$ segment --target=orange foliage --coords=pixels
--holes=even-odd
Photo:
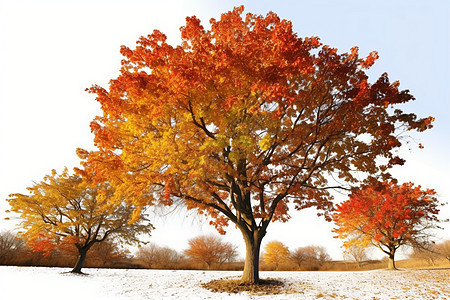
[[[273,12],[263,16],[244,14],[241,6],[223,14],[219,20],[211,19],[211,29],[205,29],[197,17],[189,17],[181,30],[182,44],[176,47],[168,44],[166,36],[158,31],[139,39],[134,50],[124,46],[120,50],[124,57],[119,76],[111,81],[108,89],[98,86],[90,87],[89,92],[95,94],[104,113],[90,124],[99,151],[89,153],[79,150],[80,157],[86,161],[85,169],[99,181],[108,181],[118,189],[129,194],[136,205],[161,204],[171,205],[174,200],[183,200],[188,208],[210,216],[217,229],[223,233],[228,219],[250,238],[256,238],[257,248],[271,221],[288,221],[290,202],[298,209],[314,206],[322,210],[327,218],[332,198],[327,188],[336,187],[328,182],[328,173],[334,173],[349,185],[356,183],[355,170],[387,177],[386,169],[403,161],[394,158],[393,151],[400,147],[399,137],[409,130],[423,131],[431,127],[432,118],[419,118],[414,114],[387,108],[414,99],[407,91],[400,91],[397,81],[391,84],[386,73],[371,85],[365,72],[379,56],[374,51],[366,58],[359,58],[357,46],[348,53],[338,53],[337,49],[322,45],[318,37],[298,37],[289,21],[281,19]],[[384,164],[374,163],[379,156],[387,159]]]
[[[46,257],[50,255],[53,250],[57,248],[57,244],[54,238],[48,234],[44,232],[40,232],[36,235],[32,236],[27,240],[27,244],[31,247],[34,252],[41,252],[44,257]]]
[[[428,229],[437,228],[439,208],[440,204],[435,196],[436,192],[431,189],[422,190],[420,186],[416,187],[411,183],[406,183],[399,185],[393,182],[378,182],[371,185],[364,186],[362,189],[356,190],[351,194],[350,199],[338,205],[334,216],[334,220],[337,226],[334,230],[339,238],[346,239],[344,246],[349,247],[356,245],[364,247],[369,244],[373,244],[392,257],[397,249],[403,245],[422,246],[428,242],[429,234]]]
[[[206,264],[209,270],[214,264],[222,265],[225,262],[230,262],[234,260],[237,256],[236,247],[230,243],[224,242],[219,238],[211,235],[209,236],[200,236],[189,240],[189,247],[185,250],[185,254],[192,259]]]
[[[290,255],[289,249],[282,243],[278,241],[272,241],[268,243],[267,243],[264,249],[263,260],[264,258],[265,264],[266,263],[270,265],[274,265],[275,270],[277,270],[280,264],[288,262]]]
[[[44,176],[44,180],[28,188],[29,194],[12,194],[8,200],[12,212],[20,213],[23,220],[21,225],[26,231],[24,236],[32,249],[47,256],[56,248],[63,250],[78,250],[79,254],[85,256],[87,252],[94,244],[105,241],[109,236],[119,236],[124,240],[130,242],[139,242],[138,235],[144,233],[149,233],[153,228],[146,218],[141,212],[140,208],[126,203],[123,194],[120,202],[109,202],[118,191],[106,182],[97,184],[84,177],[77,175],[71,175],[66,168],[62,174],[58,174],[53,170],[51,175]],[[79,171],[87,176],[87,172]]]

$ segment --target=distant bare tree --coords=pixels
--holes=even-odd
[[[175,250],[168,247],[162,247],[154,244],[150,244],[139,248],[136,257],[146,263],[149,268],[153,268],[170,269],[175,268],[182,258],[180,254]]]
[[[408,256],[412,259],[418,259],[425,260],[427,261],[429,265],[435,265],[435,261],[437,258],[438,260],[440,255],[437,246],[434,244],[430,244],[425,246],[424,245],[420,245],[420,247],[413,247],[413,252]]]
[[[189,240],[189,247],[185,250],[185,254],[195,261],[200,262],[206,264],[209,270],[213,265],[221,266],[225,262],[232,262],[237,256],[236,246],[232,244],[227,242],[223,242],[221,238],[211,235],[203,235]]]
[[[443,257],[447,259],[450,263],[450,240],[446,240],[436,245],[437,252]]]
[[[348,259],[353,260],[359,265],[357,266],[361,267],[362,263],[368,259],[366,248],[356,245],[352,245],[344,250],[343,254],[345,259],[346,258],[350,258]]]
[[[315,248],[316,258],[320,266],[321,266],[327,262],[331,261],[331,257],[323,246],[312,246]]]
[[[331,260],[331,258],[323,246],[308,246],[304,247],[300,247],[293,251],[291,255],[291,260],[297,264],[299,268],[304,267],[308,269],[317,270],[326,262]]]
[[[307,259],[307,255],[305,251],[304,250],[305,247],[300,247],[291,252],[291,256],[290,257],[292,262],[296,264],[297,264],[298,268],[302,268],[301,267],[306,260]]]
[[[120,261],[120,260],[124,260],[128,258],[130,253],[128,249],[122,249],[118,244],[118,243],[113,240],[107,240],[103,242],[95,244],[92,248],[90,252],[87,256],[87,260],[95,262],[101,266],[111,266]]]
[[[26,249],[26,245],[24,240],[16,234],[9,231],[5,231],[0,233],[0,265],[9,264]]]

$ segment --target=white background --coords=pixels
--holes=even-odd
[[[436,117],[435,128],[422,134],[412,134],[415,140],[424,144],[426,149],[419,150],[416,144],[411,149],[403,148],[408,163],[393,170],[400,182],[412,181],[425,187],[436,189],[442,202],[450,202],[450,164],[448,158],[450,142],[450,99],[448,90],[450,74],[450,29],[449,2],[444,0],[416,1],[293,1],[280,0],[276,1],[124,1],[116,0],[102,1],[0,0],[0,229],[12,228],[14,222],[4,220],[8,206],[5,200],[10,193],[25,192],[27,187],[40,180],[53,169],[60,171],[66,166],[72,168],[80,164],[74,150],[78,147],[93,149],[93,137],[89,128],[90,121],[101,112],[93,96],[83,91],[95,83],[107,88],[108,81],[118,75],[121,57],[119,51],[121,44],[133,48],[137,39],[158,29],[167,35],[171,44],[178,44],[180,37],[179,30],[186,16],[197,15],[207,28],[211,17],[218,19],[220,14],[244,3],[247,12],[263,14],[273,10],[282,18],[291,20],[299,36],[319,36],[322,42],[345,52],[354,46],[359,46],[361,57],[376,49],[381,57],[370,72],[371,83],[384,72],[388,72],[391,81],[400,80],[402,89],[410,89],[417,100],[401,107],[406,111],[413,112],[422,117],[430,115]],[[330,254],[337,259],[341,257],[340,241],[333,239],[332,225],[317,217],[314,208],[292,213],[293,218],[287,223],[270,225],[265,241],[280,240],[292,249],[312,244],[325,246]],[[178,250],[186,248],[188,239],[203,233],[215,232],[206,221],[180,210],[163,218],[159,217],[154,220],[156,228],[150,240],[157,244],[169,246]],[[235,243],[243,250],[242,238],[234,227],[224,239]],[[450,238],[450,228],[448,222],[438,238]],[[442,218],[450,218],[450,209],[448,205],[442,212]]]

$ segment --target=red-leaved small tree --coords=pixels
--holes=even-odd
[[[366,246],[372,244],[380,249],[389,256],[389,269],[395,269],[394,254],[401,245],[422,246],[429,243],[430,229],[437,228],[439,208],[440,204],[435,196],[436,192],[431,189],[422,190],[420,186],[414,187],[413,183],[405,183],[400,185],[392,182],[378,182],[353,191],[349,199],[337,206],[336,212],[333,217],[336,226],[334,230],[339,238],[346,239],[344,246],[349,247],[356,245]]]

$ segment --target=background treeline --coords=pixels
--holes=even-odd
[[[204,235],[189,240],[187,249],[180,252],[171,248],[151,243],[140,247],[134,254],[113,240],[109,240],[95,245],[87,255],[86,267],[97,268],[138,268],[161,269],[189,269],[242,270],[244,265],[243,258],[238,257],[237,246],[223,241],[220,237],[212,235]],[[367,254],[367,250],[356,247],[345,250],[343,261],[333,261],[324,247],[312,245],[300,247],[290,250],[282,243],[277,241],[273,241],[266,244],[261,254],[260,266],[262,270],[296,271],[343,270],[365,270],[385,268],[385,260],[371,260]],[[77,257],[77,250],[73,247],[59,247],[49,253],[34,251],[27,245],[25,240],[13,232],[6,231],[0,233],[0,265],[64,267],[72,267]],[[414,249],[407,260],[398,261],[400,268],[450,267],[450,240],[445,240],[427,249]]]
[[[329,269],[332,262],[331,258],[324,247],[312,245],[296,248],[295,250],[291,251],[282,243],[278,241],[272,241],[267,243],[261,257],[261,270],[295,270],[316,271]]]
[[[66,267],[72,267],[77,259],[78,253],[77,249],[72,245],[62,246],[48,252],[35,251],[27,245],[26,241],[18,235],[9,231],[0,232],[0,265],[31,266]],[[127,268],[138,267],[134,265],[133,258],[129,250],[120,246],[114,240],[107,240],[103,242],[95,244],[89,252],[86,259],[86,266],[91,267]]]
[[[278,241],[271,241],[265,246],[261,256],[261,270],[268,270],[293,271],[299,270],[304,271],[346,271],[367,270],[382,269],[386,268],[386,264],[388,257],[378,260],[371,259],[369,253],[371,247],[365,248],[354,246],[346,249],[343,253],[344,260],[338,261],[332,260],[324,247],[312,245],[300,247],[290,250],[282,243]],[[450,240],[445,240],[439,243],[433,244],[427,248],[413,248],[411,253],[407,259],[398,261],[398,268],[450,268]]]
[[[110,239],[94,245],[87,255],[85,267],[98,268],[140,268],[163,269],[209,269],[242,270],[244,264],[237,261],[237,247],[231,243],[223,242],[221,238],[214,236],[199,236],[189,241],[189,247],[182,253],[168,247],[159,246],[151,243],[140,247],[134,254],[115,241]],[[29,266],[66,267],[72,267],[78,256],[77,249],[71,244],[66,245],[62,244],[49,252],[36,251],[27,245],[26,240],[19,235],[9,231],[0,232],[0,265]]]

